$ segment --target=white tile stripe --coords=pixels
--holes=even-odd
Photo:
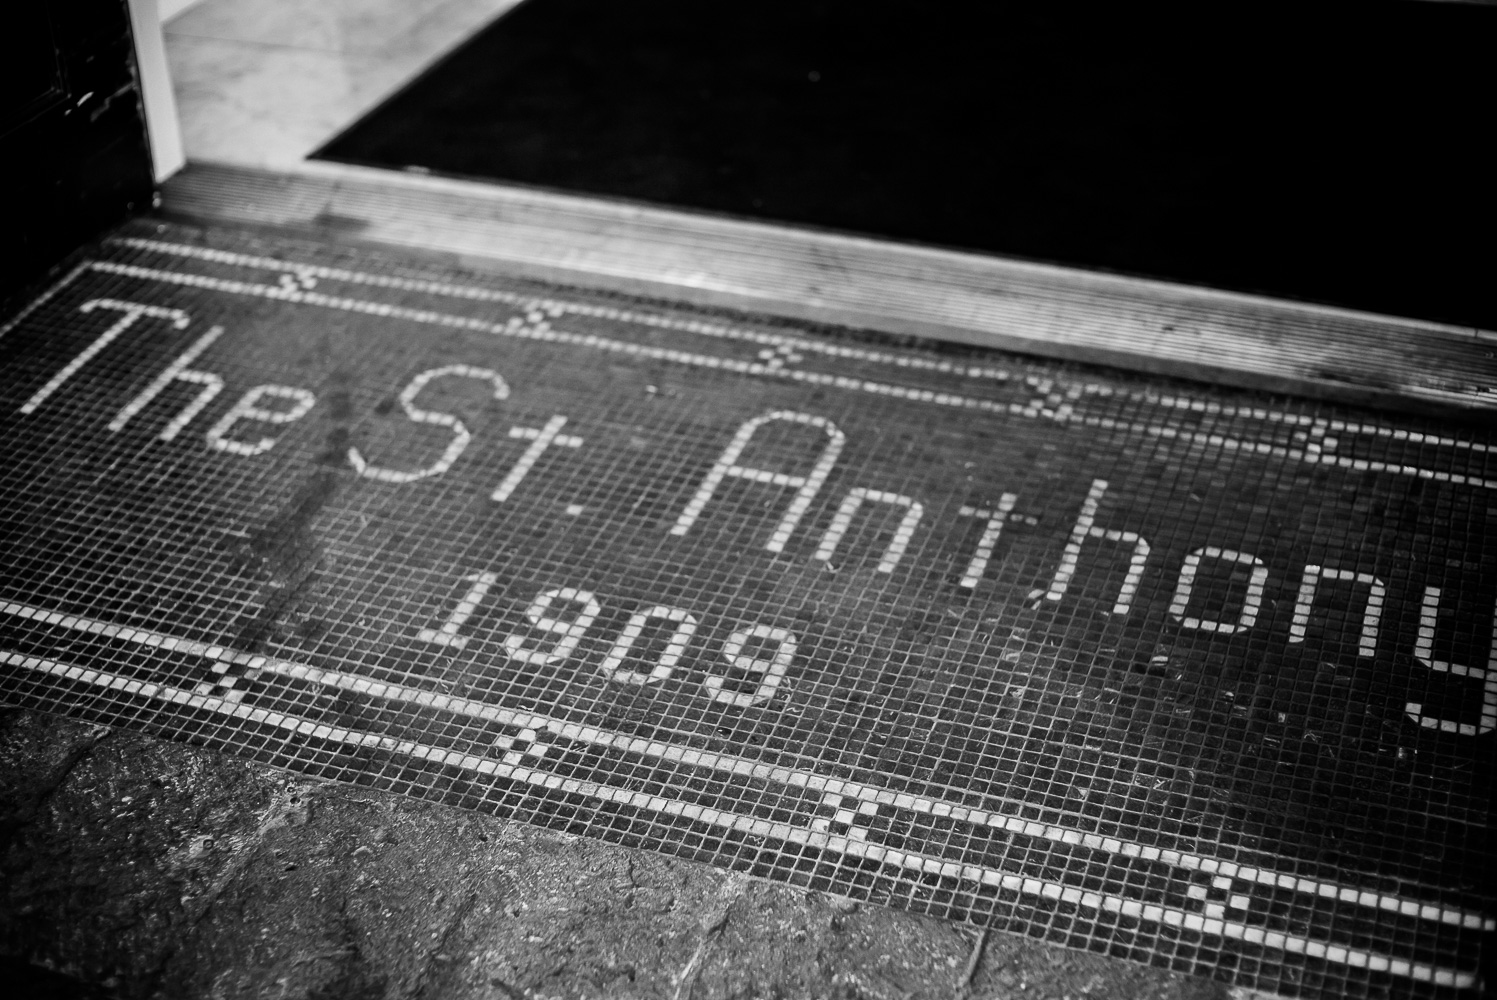
[[[1243,417],[1274,423],[1311,427],[1320,419],[1312,415],[1277,411],[1259,407],[1244,407],[1187,397],[1161,396],[1148,391],[1127,398],[1137,398],[1161,407],[1227,417]],[[1497,450],[1497,446],[1401,428],[1336,419],[1325,419],[1325,429],[1334,432],[1372,435],[1393,440],[1451,448],[1486,455]]]
[[[483,301],[496,301],[551,311],[558,315],[583,315],[734,340],[791,347],[825,355],[1004,381],[1016,377],[1008,370],[983,366],[969,367],[957,363],[798,339],[744,328],[550,299],[530,298],[503,291],[421,279],[398,278],[324,266],[299,264],[285,260],[140,238],[118,238],[110,242],[142,250],[230,265],[321,277],[353,283]],[[1195,398],[1160,395],[1151,389],[1121,394],[1121,398],[1167,408],[1233,418],[1249,418],[1271,423],[1310,426],[1318,419],[1312,415],[1220,403]],[[1372,424],[1335,419],[1326,421],[1327,429],[1340,433],[1364,434],[1485,454],[1497,449],[1485,443]],[[1118,395],[1108,387],[1085,385],[1088,395]]]
[[[386,288],[481,301],[501,302],[522,308],[543,310],[553,315],[579,315],[758,344],[802,349],[825,355],[1001,381],[1011,380],[1015,375],[1007,369],[982,366],[971,367],[955,362],[889,353],[810,340],[698,320],[686,320],[635,311],[517,294],[500,290],[437,281],[381,275],[319,265],[307,265],[274,258],[124,236],[108,242],[143,250],[240,267],[247,267]]]
[[[917,402],[1140,434],[1243,454],[1253,454],[1365,472],[1381,472],[1497,490],[1497,480],[1417,466],[1356,458],[1313,450],[1238,439],[1219,434],[1076,413],[1069,404],[1046,410],[1037,403],[1006,403],[943,392],[801,370],[761,362],[709,356],[676,349],[645,346],[590,334],[579,334],[513,321],[501,324],[475,318],[301,290],[108,262],[92,262],[89,267],[102,272],[228,293],[317,306],[522,339],[570,345],[699,367],[829,386]]]
[[[336,727],[170,686],[14,652],[0,652],[0,663],[132,695],[213,712],[302,735],[358,747],[374,747],[406,757],[626,805],[785,842],[796,843],[927,874],[938,875],[1077,906],[1084,910],[1114,913],[1146,923],[1168,925],[1351,966],[1460,989],[1472,988],[1478,980],[1474,973],[1432,965],[1179,909],[973,865],[964,865],[931,856],[895,850],[864,841],[590,781],[566,777],[531,766],[523,766],[347,728]]]
[[[1203,855],[1153,846],[826,776],[814,771],[771,765],[741,757],[640,738],[431,691],[409,687],[263,655],[238,652],[223,646],[9,602],[0,605],[0,613],[45,624],[239,665],[266,673],[521,728],[543,730],[561,738],[758,780],[764,780],[1004,830],[1016,834],[1288,890],[1447,925],[1497,931],[1497,920],[1475,912],[1293,875]]]

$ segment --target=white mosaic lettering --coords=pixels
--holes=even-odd
[[[572,588],[560,588],[540,593],[525,613],[535,627],[560,636],[549,650],[526,644],[530,641],[525,636],[509,635],[503,644],[511,657],[524,663],[541,665],[558,662],[569,656],[601,610],[592,593]],[[568,623],[548,616],[553,600],[559,600],[582,605],[583,609]]]
[[[293,422],[301,418],[315,405],[316,397],[306,389],[276,385],[261,385],[251,389],[218,421],[205,433],[207,443],[215,449],[245,456],[260,454],[274,447],[277,442],[276,438],[264,437],[253,443],[233,440],[226,436],[230,428],[240,420],[250,420],[279,425]],[[273,410],[258,405],[266,397],[294,400],[291,408],[286,410]],[[181,421],[183,415],[191,416],[186,411],[173,422]],[[174,435],[179,426],[174,429],[169,427]]]
[[[975,553],[964,574],[959,585],[969,589],[975,588],[982,579],[1001,534],[1002,528],[1010,516],[1018,498],[1016,494],[1006,493],[1001,496],[995,509],[991,510],[963,506],[958,510],[959,515],[987,519],[987,525],[979,541]]]
[[[847,805],[843,806],[844,796],[830,791],[834,784],[841,789],[844,783],[841,779],[818,775],[796,775],[804,781],[799,787],[818,789],[823,786],[829,790],[822,804],[836,810],[835,822],[848,824],[849,830],[844,839],[854,841],[852,847],[845,844],[832,847],[832,851],[845,851],[850,855],[874,859],[873,851],[879,852],[875,859],[891,864],[902,865],[912,870],[932,873],[956,870],[963,879],[979,879],[989,885],[1001,885],[1006,888],[1051,899],[1062,899],[1072,904],[1106,909],[1151,921],[1168,923],[1175,927],[1184,926],[1196,931],[1248,939],[1261,944],[1266,940],[1270,945],[1304,954],[1327,956],[1333,961],[1342,962],[1363,968],[1392,969],[1403,975],[1414,975],[1420,978],[1447,977],[1441,981],[1449,982],[1452,978],[1466,975],[1462,973],[1410,964],[1402,960],[1351,950],[1349,959],[1347,948],[1337,945],[1327,945],[1323,942],[1306,938],[1298,938],[1291,934],[1287,937],[1280,931],[1266,931],[1262,926],[1230,925],[1224,930],[1220,922],[1222,918],[1235,919],[1234,911],[1246,910],[1249,896],[1212,894],[1204,907],[1204,915],[1213,919],[1202,925],[1200,913],[1184,913],[1143,900],[1106,898],[1106,902],[1098,902],[1104,898],[1093,892],[1086,892],[1074,886],[1067,886],[968,865],[961,858],[949,859],[923,857],[917,854],[880,846],[876,835],[873,843],[869,844],[866,837],[859,837],[851,832],[853,820],[858,820],[857,814],[865,805],[869,814],[877,813],[887,802],[890,813],[900,809],[913,809],[929,811],[943,817],[961,815],[964,822],[977,815],[977,811],[967,811],[966,807],[938,801],[933,803],[899,790],[905,784],[897,782],[893,791],[879,790],[877,801],[868,797],[875,794],[870,788],[857,792],[848,792]],[[1173,601],[1168,606],[1174,618],[1182,620],[1183,627],[1228,633],[1255,626],[1261,613],[1261,607],[1267,571],[1256,558],[1229,550],[1204,547],[1194,551],[1181,568]],[[691,759],[694,763],[710,759],[708,766],[723,769],[724,774],[747,774],[750,767],[760,766],[758,761],[740,762],[715,751],[700,751],[684,744],[678,747],[668,743],[647,743],[645,739],[636,737],[631,733],[617,734],[596,730],[577,720],[573,713],[567,712],[562,719],[537,721],[541,716],[525,716],[528,721],[515,723],[516,727],[523,725],[530,728],[512,728],[507,731],[518,733],[511,742],[501,743],[511,737],[499,737],[494,746],[505,752],[504,767],[518,767],[522,761],[520,754],[521,744],[528,740],[533,740],[537,733],[544,735],[548,730],[553,733],[565,733],[566,738],[595,741],[595,745],[627,747],[631,752],[662,757],[673,761]],[[1275,903],[1281,899],[1284,893],[1293,892],[1319,895],[1329,900],[1335,900],[1353,905],[1383,910],[1390,913],[1395,912],[1418,919],[1438,919],[1447,924],[1456,920],[1479,919],[1473,916],[1461,914],[1456,910],[1441,910],[1433,903],[1415,899],[1400,899],[1390,896],[1381,896],[1372,891],[1358,887],[1338,887],[1330,883],[1316,883],[1291,875],[1277,875],[1248,868],[1241,877],[1244,883],[1251,882],[1272,889]],[[1007,824],[1020,823],[1012,817],[992,815],[982,820],[996,829],[1006,829],[1017,835],[1042,837],[1067,845],[1101,843],[1099,850],[1114,851],[1122,857],[1160,860],[1164,864],[1177,864],[1186,869],[1208,871],[1202,859],[1187,855],[1179,855],[1170,850],[1151,847],[1147,841],[1142,845],[1114,840],[1098,841],[1097,835],[1084,832],[1087,828],[1084,823],[1081,830],[1062,829],[1033,823],[1022,823],[1022,828]],[[1426,588],[1424,603],[1420,616],[1420,630],[1414,644],[1415,652],[1430,669],[1486,682],[1487,700],[1483,702],[1481,720],[1483,727],[1466,726],[1486,733],[1493,727],[1488,723],[1497,718],[1497,702],[1493,701],[1492,679],[1497,667],[1497,629],[1494,630],[1492,655],[1485,670],[1478,666],[1465,667],[1460,664],[1450,664],[1434,660],[1440,604],[1440,588]],[[1375,585],[1375,593],[1368,597],[1365,612],[1351,612],[1350,618],[1360,614],[1362,619],[1364,644],[1367,639],[1367,621],[1376,598],[1378,615],[1374,622],[1373,639],[1374,649],[1377,632],[1375,627],[1380,624],[1381,606],[1385,598],[1381,582],[1369,574],[1353,575],[1346,571],[1332,570],[1328,572],[1316,566],[1317,573],[1307,595],[1305,586],[1300,586],[1299,601],[1295,604],[1296,620],[1300,633],[1299,638],[1291,638],[1290,642],[1304,642],[1311,612],[1315,610],[1314,602],[1319,597],[1324,608],[1327,598],[1317,592],[1321,580],[1343,581],[1339,586],[1348,588],[1345,592],[1332,591],[1339,598],[1347,597],[1349,592],[1362,595],[1361,584]],[[1232,561],[1231,573],[1252,577],[1247,596],[1243,601],[1243,613],[1234,619],[1237,608],[1229,603],[1236,598],[1234,582],[1229,595],[1224,599],[1225,607],[1220,604],[1221,595],[1214,595],[1207,601],[1205,594],[1194,594],[1201,561],[1210,558]],[[352,675],[340,675],[304,665],[281,663],[275,669],[287,671],[285,675],[301,678],[316,678],[316,683],[345,685],[345,690],[358,691],[362,695],[382,697],[394,697],[392,692],[398,690],[395,686]],[[616,666],[621,667],[631,652],[638,662],[629,664],[643,674],[650,669],[646,655],[637,652],[638,636],[649,634],[646,640],[652,651],[660,647],[660,641],[668,630],[658,615],[651,619],[649,611],[631,616],[631,623],[643,616],[640,629],[631,636]],[[410,753],[418,759],[453,762],[458,761],[454,766],[478,768],[473,762],[476,758],[470,756],[456,757],[462,751],[452,750],[449,746],[427,747],[412,743]],[[400,694],[411,699],[411,703],[429,707],[440,704],[442,711],[454,710],[461,700],[418,686]],[[1304,439],[1303,453],[1307,455],[1335,452],[1337,440],[1325,437],[1325,430],[1335,428],[1317,420],[1317,426]],[[1091,509],[1085,531],[1077,539],[1074,529],[1070,538],[1077,542],[1077,563],[1087,537],[1109,537],[1104,533],[1098,536],[1095,525],[1099,520],[1100,503],[1105,499],[1106,483],[1100,480],[1093,483],[1093,491],[1100,482],[1104,490],[1098,493]],[[573,771],[568,769],[556,775],[545,775],[546,788],[557,788],[564,776],[578,787],[587,786],[589,794],[606,794],[622,796],[612,801],[624,801],[625,792],[614,790],[607,786],[593,786],[584,778],[572,778]],[[1448,732],[1464,732],[1461,726],[1451,721],[1421,714],[1419,704],[1410,702],[1407,707],[1417,724],[1431,730],[1438,729]],[[320,739],[327,736],[329,728],[321,718],[314,716],[311,720],[283,719],[290,734],[315,733]],[[769,822],[749,815],[739,816],[727,812],[709,808],[710,822],[722,825],[733,823],[739,824],[758,823],[757,831]],[[638,799],[629,799],[644,808],[666,810],[664,792],[653,788],[648,791],[655,799],[644,799],[646,793],[629,791],[627,795],[639,795]],[[387,738],[382,734],[369,734],[356,732],[346,733],[352,745],[373,745],[376,736],[385,741],[378,744],[394,746],[400,737]],[[1075,415],[1066,399],[1071,397],[1048,400],[1055,405],[1051,412],[1035,408],[1036,413],[1055,412],[1057,419],[1078,420],[1085,414]],[[110,691],[127,690],[135,694],[142,690],[139,681],[106,675],[102,679],[108,683]],[[482,713],[505,711],[481,702],[464,703],[463,710],[473,713],[474,717],[492,720],[503,716]],[[274,712],[277,708],[268,701],[255,700],[250,706],[245,706],[242,713],[232,717],[241,719],[252,717],[243,713],[258,712],[257,720],[263,720],[266,712]],[[1108,561],[1107,566],[1114,574],[1112,581],[1122,574],[1118,549],[1110,544],[1102,548]],[[743,690],[753,690],[755,677],[746,684],[741,675],[734,671],[718,668],[725,676],[727,685]],[[160,692],[150,693],[150,697],[161,697],[168,704],[189,704],[182,700],[182,692],[164,684]],[[1436,716],[1443,714],[1462,719],[1472,719],[1474,704],[1466,704],[1462,710],[1453,706],[1443,711],[1431,704]],[[990,522],[982,530],[985,540],[991,534],[993,543],[986,555],[990,560],[1001,536],[1001,527]],[[706,808],[695,804],[670,801],[669,806],[675,809],[674,816],[691,815],[690,810]],[[525,633],[532,636],[529,646],[547,646],[556,641],[553,636],[543,636],[526,628]],[[1440,655],[1452,655],[1453,659],[1462,659],[1471,664],[1481,663],[1478,653],[1466,654],[1462,651],[1446,653],[1442,645]],[[61,619],[58,627],[79,628],[74,617],[64,611],[55,615]],[[1427,471],[1432,473],[1424,478],[1434,478],[1437,470],[1425,470],[1410,464],[1399,474],[1412,476]],[[802,471],[812,457],[808,453],[802,458],[790,458],[786,463]],[[26,661],[26,669],[53,669],[57,665],[48,666],[34,656]],[[1110,511],[1111,523],[1121,527],[1127,524],[1128,514]],[[784,494],[771,494],[766,490],[764,494],[772,497],[778,508],[792,499]],[[771,646],[755,643],[753,648],[755,656],[768,656]],[[481,766],[488,769],[481,772],[486,774],[503,773],[492,768],[499,761],[484,759]],[[572,609],[556,609],[553,601],[547,601],[547,608],[562,612],[557,616],[566,621]],[[217,701],[212,711],[225,711],[233,696],[223,696],[220,705]],[[528,772],[520,777],[539,786],[542,778]],[[70,681],[79,681],[77,671],[85,668],[69,667],[67,675]],[[1216,879],[1214,883],[1225,881],[1226,885],[1216,885],[1226,893],[1233,888],[1231,879]],[[966,507],[961,512],[967,516],[990,516],[990,512],[973,510],[970,515]],[[130,642],[144,641],[134,637],[136,631],[132,628],[121,631],[120,636],[131,635]],[[843,534],[848,529],[857,509],[856,504],[842,528]],[[1094,545],[1090,557],[1100,564],[1104,557],[1097,552],[1098,546]],[[544,622],[552,626],[557,623],[546,618],[537,619],[534,613],[530,619],[536,620],[538,626]],[[1117,532],[1114,541],[1127,541],[1131,533]],[[823,842],[812,838],[796,840],[801,844],[811,843],[821,846]],[[1236,862],[1222,862],[1222,870],[1236,870]],[[1251,919],[1256,922],[1264,918],[1260,906]],[[1250,573],[1235,569],[1235,565],[1252,566]],[[790,430],[791,434],[811,436],[808,431]],[[1081,528],[1080,518],[1088,516],[1084,505],[1076,527]],[[1190,434],[1180,434],[1178,440],[1194,440]],[[1261,445],[1256,453],[1266,455],[1271,452]],[[822,786],[817,786],[809,783],[820,778],[826,783]],[[1150,521],[1132,525],[1139,528],[1155,524]],[[1268,897],[1267,893],[1252,897],[1255,902]],[[1123,891],[1124,896],[1136,895],[1126,886]],[[987,572],[990,566],[985,562],[978,574]],[[1109,422],[1106,426],[1111,428],[1128,426]],[[601,636],[594,636],[597,647],[602,647]],[[1245,621],[1248,610],[1252,610],[1252,622]],[[811,821],[810,826],[814,829],[820,829],[817,821]],[[1250,885],[1243,884],[1243,892],[1253,891]],[[736,653],[741,654],[746,645],[740,644]],[[1324,446],[1317,448],[1316,433]],[[419,432],[432,433],[440,439],[446,435],[435,432]],[[856,797],[857,793],[864,796],[860,805]],[[729,652],[726,642],[722,648],[725,655]],[[1144,541],[1144,554],[1147,559],[1148,547]],[[1134,545],[1134,556],[1138,556],[1138,544]],[[483,750],[479,747],[472,752],[481,755]],[[793,833],[804,834],[805,830],[795,829]],[[1308,460],[1299,458],[1299,451],[1292,455],[1298,460]],[[1367,469],[1367,462],[1362,462],[1359,468]],[[1214,567],[1208,566],[1207,572],[1208,578]],[[1186,617],[1193,612],[1201,618]],[[369,695],[374,689],[382,693],[376,695]],[[552,591],[556,595],[561,596],[565,591]],[[1259,569],[1263,570],[1263,580],[1259,579]],[[1193,594],[1196,603],[1194,607],[1190,604]],[[771,463],[766,460],[756,464],[766,465]],[[1366,544],[1374,543],[1376,539],[1367,539]],[[1213,446],[1221,447],[1218,441],[1213,441]],[[1215,863],[1215,859],[1208,858],[1204,861]],[[555,628],[548,628],[547,632],[557,632]],[[779,824],[776,829],[783,830],[784,824]],[[838,545],[844,535],[838,534]],[[1192,892],[1189,897],[1196,899],[1197,895]],[[674,757],[663,756],[672,753],[678,755]],[[535,611],[536,605],[531,605],[531,612]],[[864,387],[873,383],[861,382]],[[1084,896],[1087,902],[1078,903]],[[1135,541],[1143,541],[1134,534]],[[1130,601],[1137,598],[1130,593]],[[728,769],[742,767],[742,771]],[[859,805],[857,811],[853,810],[853,805]],[[955,842],[947,838],[947,845]],[[518,436],[515,431],[511,431],[511,436]],[[93,678],[87,683],[98,683]],[[884,775],[893,780],[895,775]],[[865,848],[868,853],[857,853]],[[654,611],[665,610],[657,606]],[[886,511],[878,516],[888,516]],[[761,478],[753,481],[766,482]],[[657,630],[646,633],[645,629]],[[779,485],[794,485],[787,482]],[[1073,563],[1072,572],[1077,570]],[[312,287],[309,281],[305,287]],[[1212,618],[1223,619],[1214,622]],[[291,711],[297,711],[293,704]],[[1243,919],[1250,919],[1245,913]],[[1124,591],[1128,587],[1125,580]],[[747,829],[741,825],[737,829]],[[1172,434],[1169,439],[1176,440]],[[707,503],[711,500],[709,492]],[[152,634],[153,639],[160,637]],[[956,562],[957,555],[951,561]],[[937,811],[944,807],[946,811]],[[1488,929],[1492,921],[1488,920]],[[199,689],[197,694],[204,693]]]
[[[905,496],[864,488],[856,488],[849,491],[825,533],[813,558],[823,562],[830,561],[860,506],[866,501],[878,502],[907,507],[906,511],[877,568],[881,573],[891,573],[904,553],[923,514],[923,505]]]
[[[406,483],[445,473],[463,452],[471,439],[471,433],[457,417],[416,407],[413,400],[431,380],[447,376],[456,376],[488,380],[494,384],[493,398],[501,400],[508,398],[509,388],[500,375],[490,370],[462,364],[456,364],[428,370],[417,374],[399,395],[399,402],[411,421],[445,427],[452,431],[453,437],[437,462],[427,468],[407,471],[384,469],[370,465],[355,447],[348,450],[349,462],[361,476],[390,483]]]
[[[639,685],[662,681],[670,677],[696,630],[698,624],[697,619],[682,609],[657,606],[632,615],[599,667],[600,672],[610,681]],[[677,623],[672,636],[649,674],[623,668],[623,662],[652,618]]]
[[[1465,723],[1424,715],[1422,703],[1409,701],[1405,707],[1406,713],[1423,727],[1469,736],[1486,734],[1497,728],[1497,606],[1493,609],[1493,636],[1488,662],[1485,668],[1467,666],[1433,659],[1433,644],[1441,595],[1441,588],[1429,586],[1425,589],[1414,653],[1415,658],[1431,670],[1483,681],[1483,693],[1479,724]]]
[[[510,438],[527,439],[532,441],[506,476],[490,495],[492,500],[501,502],[507,499],[546,450],[553,444],[576,449],[582,445],[584,439],[571,435],[560,435],[560,430],[568,422],[566,417],[558,415],[550,419],[541,429],[512,427],[509,433]]]
[[[798,490],[764,548],[772,552],[782,551],[836,462],[845,441],[845,435],[825,418],[789,411],[775,411],[747,421],[738,429],[732,440],[709,472],[670,531],[672,535],[683,536],[688,532],[712,498],[724,478],[730,476]],[[822,429],[830,437],[808,475],[802,476],[741,467],[737,462],[749,441],[760,427],[771,421],[788,421]]]
[[[1110,484],[1104,480],[1098,479],[1093,481],[1079,513],[1058,568],[1045,597],[1049,601],[1058,601],[1063,598],[1076,571],[1083,544],[1088,537],[1134,545],[1129,567],[1111,613],[1120,615],[1128,612],[1142,576],[1150,550],[1148,542],[1135,532],[1101,528],[1095,524],[1098,507]]]
[[[947,407],[1051,420],[1114,432],[1136,433],[1160,439],[1363,472],[1408,476],[1497,490],[1497,478],[1406,462],[1356,458],[1320,448],[1292,447],[1261,440],[1074,411],[1064,400],[1114,393],[1109,387],[1086,383],[1078,394],[1067,388],[1054,409],[1016,401],[999,401],[782,366],[778,367],[607,338],[591,333],[572,333],[526,324],[514,325],[371,300],[288,289],[284,287],[107,261],[89,261],[86,270],[352,312],[400,318],[423,325],[484,331],[500,336],[538,340],[699,367],[773,377]],[[1126,397],[1150,406],[1279,423],[1307,422],[1299,414],[1142,392]],[[785,339],[693,321],[676,321],[590,306],[568,305],[569,311],[735,339],[777,344]],[[1487,454],[1491,447],[1483,442],[1444,437],[1401,428],[1332,420],[1326,428],[1343,433],[1434,444],[1472,454]],[[1012,374],[991,368],[967,368],[945,360],[928,360],[856,351],[840,345],[830,348],[796,340],[796,347],[908,367],[1007,380]],[[428,290],[438,294],[516,302],[492,290],[395,279],[356,272],[336,272],[358,284]],[[259,268],[303,271],[302,265],[148,241],[138,244],[178,255]],[[318,273],[334,274],[336,269],[313,269]]]
[[[473,583],[449,617],[438,629],[423,627],[417,634],[419,639],[458,649],[464,649],[470,638],[459,634],[459,630],[470,618],[498,578],[495,572],[482,572],[463,577],[463,581]]]
[[[1348,581],[1368,586],[1368,594],[1365,606],[1359,644],[1359,657],[1373,657],[1375,651],[1386,590],[1384,583],[1370,574],[1327,568],[1316,565],[1306,565],[1297,598],[1290,629],[1289,643],[1305,642],[1310,612],[1317,594],[1320,580]]]
[[[143,316],[169,320],[176,329],[184,329],[190,322],[188,315],[180,310],[109,299],[94,299],[81,304],[79,311],[86,313],[102,308],[120,311],[125,314],[101,334],[21,405],[20,413],[31,414],[72,376]]]
[[[738,669],[753,674],[764,675],[753,695],[725,690],[726,677],[711,675],[704,680],[704,686],[711,698],[715,701],[743,708],[763,703],[773,698],[791,663],[798,647],[796,637],[786,630],[761,624],[746,631],[735,631],[723,645],[722,656]],[[743,653],[743,647],[755,639],[763,639],[778,644],[771,659],[754,658]]]
[[[1183,627],[1224,634],[1231,634],[1251,628],[1256,624],[1269,571],[1262,561],[1251,555],[1208,545],[1193,551],[1187,555],[1182,566],[1169,613],[1179,621]],[[1196,576],[1202,558],[1218,559],[1254,567],[1244,597],[1243,608],[1236,623],[1230,624],[1186,615]]]
[[[224,384],[222,377],[212,373],[186,368],[223,334],[225,328],[215,325],[191,345],[139,394],[117,413],[107,426],[110,432],[119,432],[136,415],[175,380],[203,386],[194,399],[169,422],[159,435],[161,441],[170,441],[222,391]]]

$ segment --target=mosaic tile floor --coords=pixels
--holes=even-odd
[[[1475,996],[1497,909],[1486,864],[1497,706],[1497,464],[1491,431],[970,349],[913,343],[462,274],[414,258],[140,221],[86,252],[62,280],[0,326],[5,463],[0,469],[0,700],[120,725],[355,784],[375,785],[886,905],[915,909],[1292,996]]]

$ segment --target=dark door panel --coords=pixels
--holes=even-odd
[[[4,267],[0,269],[0,297],[29,282],[89,236],[149,200],[152,189],[151,162],[126,0],[34,0],[8,6],[0,39],[0,170],[6,179],[6,211],[12,214],[4,226]]]

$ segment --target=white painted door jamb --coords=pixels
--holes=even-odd
[[[175,98],[168,69],[158,0],[127,0],[139,72],[154,180],[159,184],[185,166],[185,155]]]

